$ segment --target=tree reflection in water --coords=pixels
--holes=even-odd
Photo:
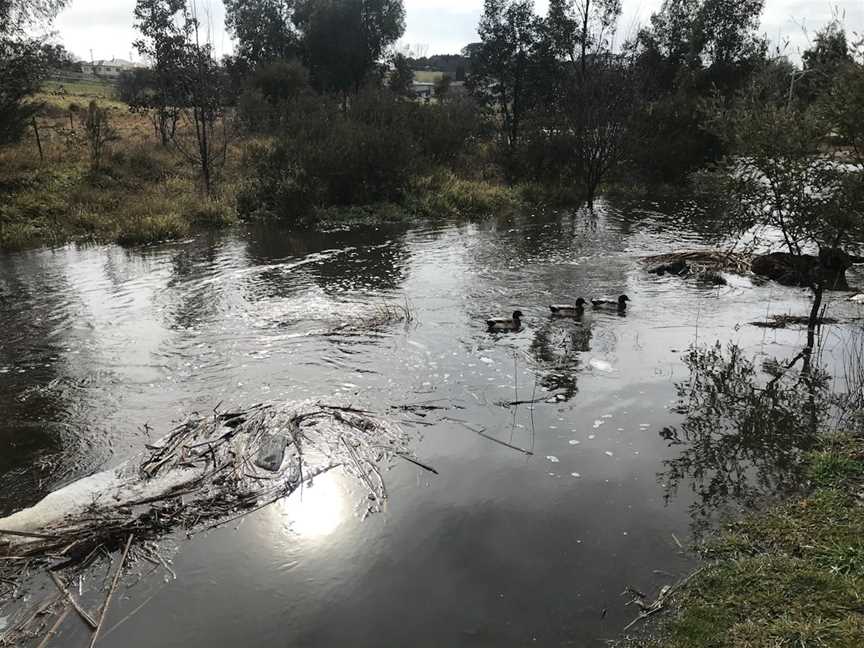
[[[814,370],[798,372],[776,363],[766,363],[762,372],[732,343],[725,352],[719,342],[710,348],[692,348],[683,360],[691,371],[689,380],[678,385],[678,412],[686,417],[679,427],[666,427],[660,435],[681,451],[677,456],[664,462],[664,470],[659,476],[667,500],[676,495],[682,483],[688,483],[696,497],[691,509],[695,533],[703,532],[715,514],[731,504],[751,506],[763,497],[790,492],[801,485],[804,453],[814,448],[830,413],[827,374]]]

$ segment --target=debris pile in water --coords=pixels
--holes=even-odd
[[[360,409],[307,401],[298,403],[258,405],[242,411],[191,416],[137,458],[115,469],[81,480],[51,494],[32,507],[0,520],[0,599],[8,602],[26,595],[31,579],[48,569],[57,584],[57,593],[18,615],[0,637],[0,645],[22,645],[49,632],[49,619],[78,606],[61,583],[74,577],[106,552],[126,547],[117,573],[122,571],[129,548],[147,558],[159,557],[151,543],[180,528],[191,534],[238,519],[292,494],[301,484],[338,466],[365,485],[369,492],[369,512],[378,511],[387,495],[378,464],[399,456],[427,470],[433,470],[410,456],[408,435],[396,425]]]
[[[723,271],[738,274],[746,274],[750,272],[752,260],[751,255],[717,250],[695,250],[670,253],[646,257],[642,260],[653,267],[648,271],[654,274],[692,275],[697,276],[707,272],[715,273]]]

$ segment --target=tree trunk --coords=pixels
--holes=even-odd
[[[824,289],[821,283],[812,286],[814,301],[808,319],[807,340],[804,352],[803,368],[805,372],[809,372],[811,368],[812,355],[815,348],[816,338],[816,332],[820,323]]]

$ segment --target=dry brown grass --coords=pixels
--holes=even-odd
[[[90,91],[42,94],[34,99],[45,102],[37,121],[43,154],[41,160],[34,131],[29,132],[20,144],[0,150],[0,249],[18,249],[43,244],[55,245],[70,241],[117,242],[130,245],[185,237],[196,228],[224,226],[235,222],[234,186],[240,174],[242,152],[239,146],[231,148],[215,195],[205,199],[201,196],[195,170],[174,149],[160,146],[147,116],[132,114],[124,104],[97,96],[94,88]],[[95,173],[90,170],[83,130],[70,104],[83,106],[92,99],[109,108],[110,122],[119,135],[119,141],[109,144],[103,169]],[[192,136],[182,125],[179,138]]]

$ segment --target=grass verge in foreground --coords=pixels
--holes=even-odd
[[[863,439],[837,435],[827,440],[822,449],[809,455],[807,462],[810,491],[806,495],[766,508],[727,525],[701,549],[709,564],[673,596],[666,611],[639,633],[622,641],[620,647],[671,648],[764,648],[827,646],[841,648],[864,647],[864,448]]]

